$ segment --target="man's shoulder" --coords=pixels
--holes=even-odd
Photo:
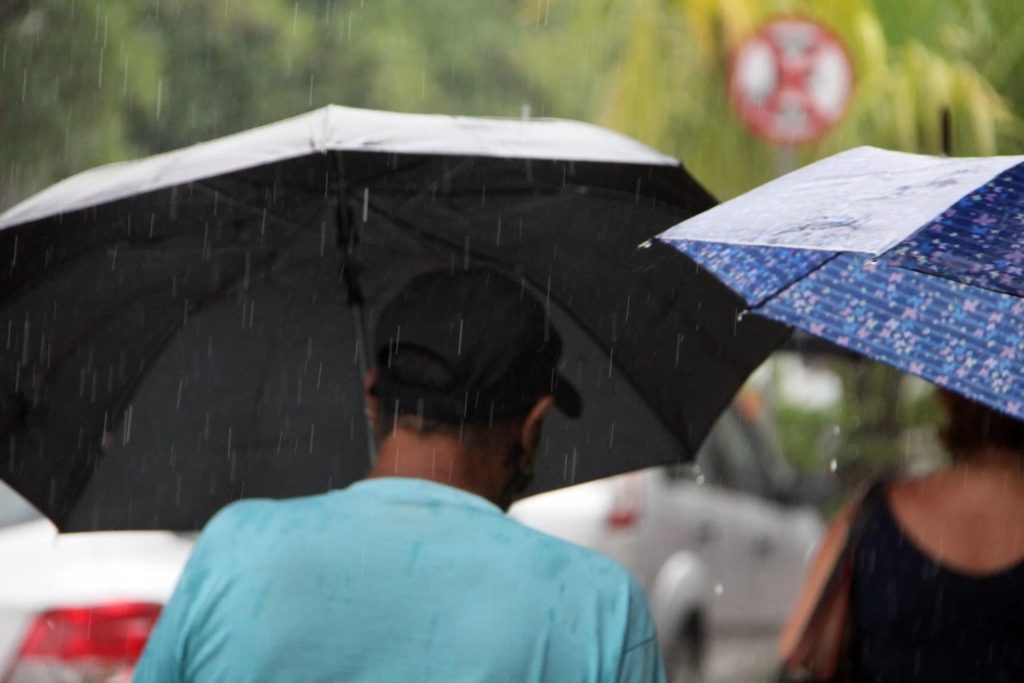
[[[513,519],[507,519],[509,525],[517,528],[523,542],[520,547],[527,550],[521,554],[522,561],[535,563],[535,571],[531,573],[531,581],[556,587],[563,605],[586,603],[599,605],[602,613],[619,615],[628,626],[627,648],[631,648],[652,638],[654,630],[644,590],[634,576],[616,560],[595,551],[557,538],[527,526]]]
[[[631,573],[617,561],[608,556],[587,548],[550,535],[526,525],[512,518],[504,517],[503,521],[505,526],[518,536],[520,550],[527,552],[543,559],[550,565],[559,565],[574,573],[585,574],[589,582],[588,591],[603,585],[616,590],[639,587]]]
[[[287,524],[312,513],[324,505],[323,494],[312,496],[277,500],[261,498],[251,498],[239,500],[231,503],[220,510],[209,520],[203,530],[203,536],[216,536],[224,534],[235,536],[251,531],[257,532],[261,535],[283,523]]]
[[[277,500],[256,498],[250,498],[235,501],[220,509],[210,520],[204,529],[204,533],[214,532],[235,527],[254,521],[272,517],[278,510],[282,502]]]

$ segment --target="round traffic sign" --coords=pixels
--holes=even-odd
[[[743,123],[755,134],[781,145],[791,145],[813,141],[821,137],[839,122],[847,108],[853,88],[854,74],[850,58],[839,38],[824,26],[805,18],[786,17],[770,21],[738,46],[730,63],[729,74],[730,101]]]

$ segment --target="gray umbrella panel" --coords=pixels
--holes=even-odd
[[[551,315],[566,339],[564,370],[583,395],[585,415],[575,422],[556,415],[547,427],[535,492],[688,456],[746,374],[784,336],[784,329],[759,320],[737,323],[738,299],[676,252],[662,245],[639,251],[632,246],[710,201],[679,168],[348,153],[293,159],[9,229],[0,238],[0,258],[12,256],[2,312],[9,334],[0,380],[8,383],[3,417],[9,456],[0,474],[67,530],[111,528],[197,528],[221,506],[239,497],[300,495],[345,485],[365,474],[369,461],[361,388],[361,363],[376,310],[406,279],[425,269],[491,264],[521,277],[551,304]]]

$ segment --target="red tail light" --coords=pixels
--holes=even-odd
[[[610,527],[617,528],[625,529],[634,526],[639,520],[641,515],[639,511],[635,509],[622,507],[624,508],[614,508],[609,514],[606,521]]]
[[[645,507],[645,482],[642,474],[624,475],[619,479],[612,505],[606,518],[606,524],[610,527],[623,530],[632,528],[642,519]]]
[[[142,603],[118,603],[94,607],[57,609],[40,614],[29,629],[12,669],[5,679],[6,683],[19,683],[74,680],[89,683],[128,681],[132,670],[161,611],[161,605]]]

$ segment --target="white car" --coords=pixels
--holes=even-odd
[[[750,423],[731,411],[721,419],[696,464],[654,468],[533,497],[514,505],[510,514],[531,526],[609,554],[632,570],[648,591],[667,660],[675,681],[698,677],[703,649],[732,630],[773,640],[797,588],[810,552],[823,528],[815,512],[776,501],[787,486],[785,471],[768,441],[760,437]],[[110,532],[61,535],[0,483],[0,670],[0,683],[125,682],[163,603],[168,599],[193,545],[195,535],[160,532]]]
[[[714,678],[746,677],[763,672],[774,662],[777,636],[799,589],[808,562],[825,528],[819,512],[799,502],[796,477],[761,424],[734,409],[724,414],[704,444],[695,463],[652,468],[531,497],[514,505],[510,514],[521,521],[553,535],[609,554],[631,570],[647,591],[671,681],[699,679],[703,673]]]
[[[0,571],[0,680],[4,683],[34,683],[126,681],[164,602],[168,599],[192,547],[194,538],[163,532],[111,532],[58,535],[47,520],[38,520],[0,530],[0,556],[5,558]]]

